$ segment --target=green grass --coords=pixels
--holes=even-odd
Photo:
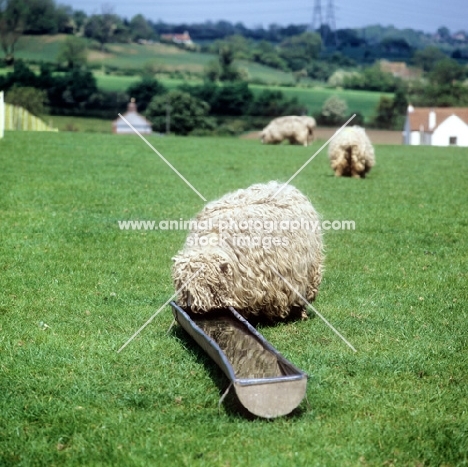
[[[116,350],[174,293],[170,275],[171,258],[182,246],[186,233],[179,231],[136,232],[118,230],[117,220],[190,218],[204,203],[137,137],[68,133],[8,133],[0,143],[2,178],[0,186],[1,241],[0,342],[0,465],[32,465],[297,466],[468,465],[467,286],[468,236],[467,197],[468,149],[391,146],[376,146],[377,165],[365,180],[333,178],[325,153],[320,154],[295,178],[294,184],[308,195],[325,220],[354,219],[357,230],[326,232],[326,269],[316,306],[359,351],[354,355],[319,319],[260,329],[269,341],[292,362],[310,374],[307,400],[290,416],[270,421],[243,417],[229,397],[218,414],[217,403],[228,382],[218,368],[180,329],[166,333],[172,318],[168,307],[120,354]],[[263,146],[256,141],[224,138],[153,137],[149,140],[210,201],[231,190],[272,179],[286,180],[320,147],[319,141],[313,147]]]
[[[71,116],[49,116],[42,117],[44,121],[50,123],[52,127],[56,128],[60,131],[68,131],[92,133],[112,133],[112,121],[103,119]]]
[[[337,89],[330,89],[319,87],[291,87],[271,86],[267,89],[274,89],[282,91],[286,98],[296,97],[300,103],[306,106],[310,113],[320,112],[325,101],[332,96],[337,96],[346,101],[348,107],[349,113],[354,112],[360,112],[367,120],[374,116],[381,95],[392,97],[392,94],[367,91],[360,91]],[[263,86],[252,86],[252,89],[257,93],[265,89]]]
[[[105,74],[101,72],[94,72],[97,82],[98,88],[108,91],[117,91],[124,92],[132,84],[141,80],[141,76],[118,76],[109,74]],[[168,80],[167,75],[163,75],[156,78],[168,89],[172,89],[187,83],[191,85],[201,84],[202,80],[187,80],[172,78]]]
[[[88,60],[90,64],[121,69],[134,69],[136,75],[146,64],[151,64],[159,69],[163,73],[171,73],[178,72],[192,74],[201,78],[205,66],[211,61],[216,59],[215,55],[205,53],[185,51],[174,46],[166,44],[155,43],[150,45],[128,44],[107,44],[105,52],[97,50],[90,50],[88,54]],[[61,44],[67,36],[59,34],[54,36],[24,36],[20,38],[15,54],[17,58],[29,60],[56,62]],[[250,79],[262,80],[266,83],[276,84],[285,83],[291,83],[295,80],[291,74],[255,63],[240,61],[238,66],[247,70]]]

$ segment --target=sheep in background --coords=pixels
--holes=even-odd
[[[319,216],[307,197],[294,187],[287,185],[277,194],[283,185],[275,181],[267,184],[256,184],[226,195],[218,200],[208,203],[195,219],[198,228],[190,231],[183,249],[173,258],[172,274],[175,290],[180,290],[178,304],[183,307],[191,307],[192,312],[205,313],[211,310],[232,306],[245,317],[274,322],[298,315],[306,318],[304,302],[273,269],[283,276],[308,302],[315,299],[322,276],[324,258],[321,232],[318,227]],[[202,268],[193,280],[188,280]]]
[[[264,128],[260,134],[261,142],[267,144],[278,144],[287,139],[292,144],[300,144],[306,146],[313,140],[313,131],[315,127],[315,121],[312,117],[290,116],[286,116],[284,117],[279,117],[274,119]]]
[[[375,164],[375,160],[374,149],[363,128],[355,126],[345,128],[330,141],[328,152],[331,166],[334,171],[336,176],[351,176],[355,178],[365,178],[365,176]]]

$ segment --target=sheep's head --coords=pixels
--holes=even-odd
[[[225,253],[218,249],[211,250],[197,250],[179,254],[173,258],[173,266],[172,273],[175,287],[178,292],[178,303],[184,307],[191,307],[192,311],[197,312],[209,311],[210,309],[221,308],[234,305],[230,298],[230,292],[232,289],[233,277],[234,273],[230,258]]]

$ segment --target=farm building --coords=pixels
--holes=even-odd
[[[132,98],[128,105],[127,110],[122,116],[126,119],[124,120],[120,117],[112,122],[112,127],[113,133],[118,134],[135,134],[134,130],[127,124],[126,120],[141,134],[152,134],[152,129],[151,122],[137,112],[137,106],[134,99]]]
[[[192,47],[194,44],[187,30],[182,34],[161,34],[160,38],[161,38],[162,41],[168,42],[172,42],[176,44],[179,44],[184,45],[188,47]]]
[[[461,146],[468,147],[468,108],[416,108],[410,105],[408,108],[403,134],[403,143],[409,145],[455,146]]]

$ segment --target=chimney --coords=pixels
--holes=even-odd
[[[431,131],[436,127],[436,114],[434,110],[431,110],[429,113],[428,129]]]
[[[137,112],[137,108],[134,97],[133,99],[132,97],[129,103],[127,108],[127,112]]]

